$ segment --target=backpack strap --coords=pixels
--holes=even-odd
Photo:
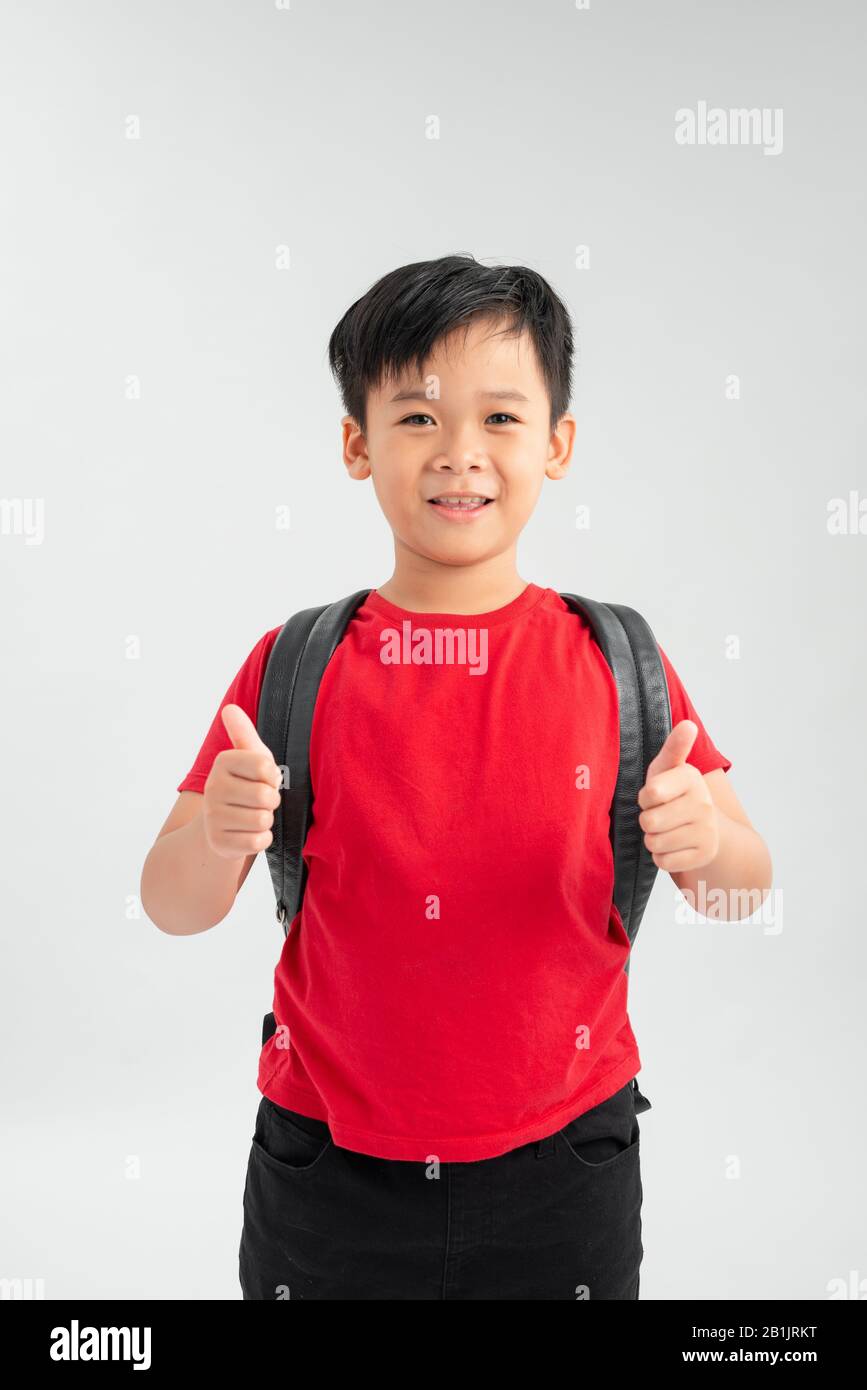
[[[309,763],[309,744],[315,705],[322,675],[354,612],[371,591],[366,588],[334,603],[299,611],[284,624],[272,648],[265,671],[257,715],[257,732],[282,770],[281,803],[274,815],[272,844],[265,850],[276,898],[277,917],[286,935],[301,905],[308,871],[302,852],[311,820],[312,792]]]
[[[610,830],[615,870],[614,901],[632,947],[658,870],[646,846],[638,819],[640,812],[637,797],[645,781],[647,767],[659,751],[671,729],[670,699],[665,671],[653,633],[643,616],[627,606],[603,603],[565,592],[561,597],[573,610],[585,616],[615,678],[619,699],[620,764],[611,811]],[[623,968],[628,972],[629,956]]]

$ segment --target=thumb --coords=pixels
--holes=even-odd
[[[685,762],[693,746],[698,733],[698,725],[692,720],[681,720],[670,732],[659,752],[648,767],[645,781],[649,780],[650,777],[677,767]]]
[[[225,704],[221,710],[223,724],[235,749],[254,751],[259,752],[264,751],[270,755],[270,751],[259,736],[255,726],[245,711],[237,704]]]

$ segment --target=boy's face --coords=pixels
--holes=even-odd
[[[500,324],[476,319],[436,345],[421,378],[408,374],[368,393],[366,437],[349,415],[343,418],[344,461],[352,478],[372,476],[377,498],[393,532],[398,556],[402,548],[439,565],[471,565],[514,551],[518,537],[534,509],[545,477],[561,478],[569,466],[575,430],[574,416],[563,414],[553,435],[550,431],[550,402],[531,339],[503,336]],[[477,510],[456,510],[432,501],[444,494],[480,495],[487,500]]]

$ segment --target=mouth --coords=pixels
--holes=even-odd
[[[494,498],[471,494],[445,494],[438,497],[429,499],[429,504],[435,507],[451,511],[470,512],[479,510],[493,503]]]

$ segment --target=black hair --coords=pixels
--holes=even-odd
[[[345,410],[365,433],[367,392],[378,387],[387,375],[397,375],[414,363],[420,375],[434,344],[459,326],[484,317],[507,321],[506,336],[518,336],[526,330],[532,339],[549,396],[551,433],[570,403],[572,382],[573,331],[568,310],[542,275],[522,265],[485,267],[469,254],[452,254],[433,260],[412,263],[388,272],[348,309],[331,334],[328,347],[329,364],[340,390]]]

